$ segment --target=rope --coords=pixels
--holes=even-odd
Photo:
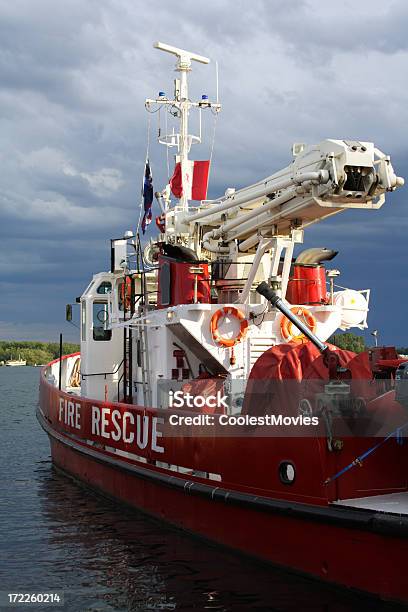
[[[217,125],[218,113],[217,111],[214,116],[213,130],[211,147],[210,152],[210,167],[211,165],[214,149],[215,143],[215,138]]]
[[[166,151],[167,171],[167,180],[170,181],[170,174],[169,155],[169,146],[166,146]],[[165,112],[165,134],[168,135],[168,112]]]
[[[214,113],[213,112],[214,116],[213,131],[210,152],[210,160],[208,180],[211,172],[212,166],[212,161],[215,143],[216,130],[217,126],[218,112]]]
[[[408,422],[403,425],[404,426],[399,427],[388,435],[388,436],[353,460],[351,463],[342,469],[333,476],[326,479],[323,485],[327,485],[335,480],[341,476],[352,468],[356,466],[362,467],[362,463],[365,459],[379,448],[384,444],[391,438],[395,436],[398,444],[402,445],[402,431],[408,426]]]

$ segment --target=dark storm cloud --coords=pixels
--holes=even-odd
[[[315,142],[328,137],[370,139],[393,156],[393,163],[400,174],[408,170],[406,137],[403,128],[407,121],[408,96],[406,88],[407,50],[406,32],[408,7],[404,1],[385,3],[377,1],[322,3],[317,0],[296,0],[286,3],[276,0],[207,0],[205,4],[193,2],[131,2],[127,0],[71,0],[65,3],[48,0],[0,0],[0,238],[3,244],[0,256],[0,336],[54,338],[62,324],[64,304],[74,299],[86,285],[90,274],[108,267],[107,239],[137,225],[148,122],[143,100],[161,90],[172,92],[174,59],[151,48],[153,40],[160,40],[201,53],[219,61],[223,112],[218,120],[210,194],[217,197],[228,185],[237,187],[255,182],[290,162],[290,146],[294,141]],[[402,278],[406,220],[404,192],[392,196],[378,215],[346,214],[309,230],[307,240],[340,248],[345,283],[364,285],[369,280],[381,296],[391,288],[390,266],[396,278]],[[156,144],[157,116],[151,116],[150,152],[155,189],[163,187],[167,178],[165,156]],[[215,95],[214,64],[207,67],[196,65],[190,79],[192,96]],[[213,127],[211,117],[206,122],[206,141],[196,157],[206,157],[210,147]],[[381,248],[381,280],[370,265]],[[387,324],[391,340],[401,328],[401,318]],[[376,326],[380,326],[382,309],[372,308]],[[22,284],[30,304],[20,299]]]
[[[291,43],[296,51],[307,55],[313,49],[320,52],[320,59],[315,53],[309,57],[323,62],[337,52],[361,52],[374,50],[386,54],[394,54],[399,51],[405,51],[408,47],[408,43],[406,35],[406,24],[408,16],[408,6],[404,0],[399,0],[382,4],[368,0],[361,0],[357,3],[353,1],[342,1],[331,7],[312,1],[303,3],[302,18],[294,20],[292,15],[287,11],[282,11],[279,22],[279,34],[286,42]],[[264,4],[265,10],[272,14],[271,7],[266,0]]]

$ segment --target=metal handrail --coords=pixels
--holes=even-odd
[[[120,384],[123,379],[124,375],[124,373],[123,371],[117,383],[117,396],[118,400],[116,401],[120,401]]]
[[[81,373],[81,379],[83,378],[97,376],[104,376],[106,379],[106,376],[116,374],[119,370],[122,365],[123,365],[124,361],[124,359],[122,359],[122,360],[115,370],[114,370],[111,372],[105,372],[95,373],[85,374]]]

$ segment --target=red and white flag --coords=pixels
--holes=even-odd
[[[198,161],[189,160],[187,163],[187,168],[184,169],[184,180],[183,180],[180,162],[176,163],[175,169],[172,177],[170,180],[170,187],[175,197],[180,198],[185,194],[188,200],[205,200],[207,196],[208,181],[210,164],[210,160]]]

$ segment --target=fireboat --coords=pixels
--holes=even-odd
[[[159,120],[158,139],[168,152],[174,149],[174,171],[163,189],[154,193],[149,149],[145,158],[139,226],[110,241],[110,270],[95,274],[78,300],[80,313],[80,353],[62,356],[41,368],[38,420],[49,437],[54,467],[97,491],[202,537],[254,557],[318,579],[388,599],[408,602],[408,585],[400,572],[408,556],[408,444],[405,437],[408,421],[407,359],[398,356],[395,347],[375,347],[357,355],[327,342],[337,330],[366,329],[371,291],[338,286],[339,270],[329,266],[337,251],[319,246],[294,253],[309,226],[347,210],[374,211],[384,205],[386,195],[403,186],[404,180],[395,174],[390,158],[369,141],[328,139],[313,145],[294,143],[290,165],[243,189],[230,187],[217,200],[206,199],[212,159],[192,160],[189,153],[202,141],[203,125],[219,116],[221,104],[205,95],[198,101],[190,100],[188,78],[194,63],[209,64],[209,58],[159,42],[153,47],[176,57],[177,76],[171,98],[163,92],[145,102],[148,119],[155,113]],[[154,197],[159,213],[155,219],[157,237],[147,242],[142,238],[151,220]],[[198,134],[190,134],[190,118],[197,116]],[[67,305],[67,320],[72,319],[72,305]]]

